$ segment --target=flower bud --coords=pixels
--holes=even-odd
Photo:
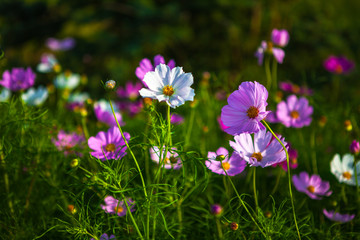
[[[354,140],[353,141],[350,146],[350,149],[351,153],[356,154],[354,155],[358,155],[360,151],[360,143],[358,141]]]
[[[70,164],[71,167],[74,168],[78,166],[79,162],[80,161],[76,158],[72,160]]]
[[[113,90],[115,88],[116,82],[113,80],[108,80],[107,82],[106,80],[105,86],[107,90]]]
[[[67,210],[72,214],[75,214],[77,211],[74,205],[71,204],[67,206]]]
[[[345,120],[344,125],[344,126],[347,131],[351,131],[352,129],[352,125],[350,120]]]
[[[234,222],[233,221],[230,225],[230,228],[234,231],[236,231],[238,228],[238,223]]]
[[[220,216],[222,214],[223,210],[222,206],[218,204],[214,204],[212,205],[211,206],[211,213],[216,216]]]

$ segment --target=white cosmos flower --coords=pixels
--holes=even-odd
[[[336,154],[333,158],[330,164],[331,170],[331,171],[336,177],[339,181],[341,183],[346,183],[346,184],[355,186],[356,184],[354,169],[354,156],[350,154],[345,154],[342,159],[342,162],[339,154]],[[359,161],[356,165],[357,172],[358,176],[358,181],[360,185],[360,163]]]
[[[144,98],[149,98],[156,99],[161,102],[161,101],[165,101],[170,107],[175,108],[185,103],[185,101],[193,101],[195,95],[194,90],[190,87],[193,83],[193,77],[191,73],[184,73],[181,67],[177,67],[170,69],[167,65],[163,64],[159,64],[155,69],[155,71],[149,71],[144,77],[143,81],[147,84],[148,88],[143,88],[139,91],[140,95]]]

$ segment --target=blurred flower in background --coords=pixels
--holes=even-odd
[[[323,65],[326,70],[332,73],[337,74],[347,74],[353,69],[355,65],[354,62],[353,62],[349,60],[345,57],[343,56],[339,56],[339,57],[331,55],[324,61]]]
[[[184,117],[178,114],[174,113],[172,113],[171,116],[170,120],[172,124],[180,125],[181,124],[184,122]]]
[[[11,95],[11,91],[9,89],[5,88],[3,88],[0,92],[0,102],[4,102],[8,101]]]
[[[68,133],[62,130],[60,130],[57,136],[57,138],[52,138],[53,143],[59,151],[64,151],[64,155],[66,156],[70,154],[77,154],[82,155],[74,150],[76,147],[83,148],[83,144],[85,140],[84,136],[82,135],[78,135],[78,134],[74,132]]]
[[[100,205],[103,210],[107,213],[113,214],[117,214],[119,216],[125,216],[127,213],[127,209],[124,200],[120,201],[111,196],[108,196],[104,198],[105,205]],[[129,198],[126,200],[131,212],[133,212],[135,211],[134,206],[135,208],[135,202],[130,198]]]
[[[71,90],[77,87],[80,83],[80,76],[79,74],[75,74],[69,71],[67,71],[65,72],[60,74],[55,77],[54,82],[55,87],[59,89],[67,89]]]
[[[317,200],[321,200],[323,195],[324,196],[329,196],[333,193],[330,189],[330,185],[328,181],[323,181],[320,177],[320,176],[315,174],[311,176],[310,177],[308,173],[304,171],[297,175],[293,175],[292,178],[293,183],[296,189],[300,192],[302,192],[306,194],[311,198]]]
[[[278,63],[282,64],[285,56],[285,51],[280,48],[273,47],[273,44],[270,42],[262,41],[260,45],[255,53],[255,57],[258,58],[258,64],[261,65],[262,65],[265,54],[268,53],[274,56],[274,57]]]
[[[356,184],[356,179],[354,168],[354,156],[350,154],[345,154],[341,160],[339,154],[336,154],[330,163],[331,171],[333,173],[340,183],[345,183],[349,185],[355,186]],[[357,176],[359,183],[360,181],[360,162],[356,162],[356,168],[358,176]]]
[[[7,70],[3,73],[2,80],[0,81],[0,85],[12,91],[17,91],[27,89],[33,86],[35,82],[36,75],[35,74],[29,66],[27,69],[21,68],[13,68],[11,71]]]
[[[73,38],[69,37],[62,40],[54,38],[48,38],[46,42],[46,46],[50,49],[56,51],[64,51],[72,49],[75,45],[75,41]]]
[[[60,72],[61,68],[61,67],[58,62],[54,55],[49,53],[44,53],[41,58],[41,62],[37,65],[37,71],[43,73],[48,73],[53,71],[56,72]]]
[[[33,88],[28,89],[26,92],[21,95],[22,100],[28,105],[31,106],[38,106],[45,102],[45,101],[48,97],[48,89],[43,86],[39,86],[37,89]]]
[[[165,147],[162,148],[162,152],[160,155],[160,151],[159,147],[155,146],[154,145],[151,149],[150,147],[150,153],[151,159],[155,162],[159,164],[163,164],[163,166],[162,167],[166,169],[172,169],[176,170],[181,168],[182,166],[182,162],[177,152],[177,148],[174,147],[169,150],[166,154],[165,160],[163,160],[164,157]],[[162,159],[159,158],[161,157]],[[164,161],[163,163],[161,162]]]
[[[355,215],[356,214],[349,215],[351,214],[341,214],[333,210],[329,211],[325,209],[323,209],[323,214],[329,219],[333,221],[341,223],[345,223],[350,221],[354,219]]]
[[[283,29],[277,30],[279,29],[273,29],[272,31],[271,38],[272,42],[276,45],[282,47],[284,47],[288,44],[290,36],[287,30]]]
[[[119,122],[120,126],[126,125],[124,121],[123,123],[122,116],[116,104],[113,104],[113,108],[115,113],[114,117],[111,106],[109,102],[103,99],[102,99],[94,103],[94,112],[98,120],[99,121],[104,123],[110,126],[117,126],[117,124],[116,120]],[[116,119],[115,120],[115,115],[116,117]]]

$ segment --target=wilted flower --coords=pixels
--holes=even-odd
[[[178,114],[174,113],[172,113],[171,116],[170,120],[172,124],[176,124],[179,125],[183,123],[184,121],[184,117]]]
[[[64,51],[72,49],[75,45],[75,41],[73,38],[69,37],[62,40],[61,40],[54,38],[48,38],[46,42],[47,47],[52,50],[57,51]]]
[[[113,235],[107,236],[109,235],[105,233],[101,235],[99,240],[112,240],[110,239],[116,240],[116,237]],[[89,239],[92,240],[96,240],[93,238]]]
[[[228,105],[224,106],[221,113],[221,119],[224,125],[230,127],[224,130],[224,131],[232,135],[237,135],[243,133],[254,133],[265,129],[265,127],[260,121],[266,117],[269,112],[270,111],[266,111],[268,92],[264,86],[255,81],[256,82],[244,82],[240,85],[238,90],[234,91],[228,98]]]
[[[262,65],[264,57],[265,54],[268,53],[273,55],[277,62],[281,64],[282,63],[285,56],[285,52],[280,48],[273,47],[271,42],[262,41],[260,46],[255,53],[255,57],[259,58],[258,59],[258,64],[261,65]]]
[[[273,29],[272,31],[271,38],[272,42],[276,45],[281,46],[279,47],[284,47],[288,44],[289,40],[289,34],[287,30],[283,29],[277,30],[279,29]]]
[[[143,80],[145,75],[150,71],[154,71],[156,67],[160,64],[166,64],[165,59],[160,55],[156,55],[154,58],[154,66],[149,59],[145,58],[140,61],[139,67],[137,67],[135,73],[138,78],[142,81],[147,88],[147,82],[146,84]],[[171,59],[168,63],[169,68],[172,69],[175,67],[175,61]]]
[[[31,106],[38,106],[42,104],[48,97],[48,92],[47,88],[43,87],[44,86],[39,86],[38,89],[31,88],[21,95],[22,100],[28,105]]]
[[[360,143],[358,141],[354,140],[353,141],[350,146],[350,152],[356,155],[359,154],[360,150]]]
[[[2,80],[0,81],[0,85],[12,91],[17,91],[27,89],[33,86],[35,82],[35,78],[36,76],[35,74],[29,66],[27,69],[19,68],[13,68],[10,73],[10,70],[6,70],[3,74]]]
[[[66,133],[65,131],[61,130],[60,130],[57,136],[57,139],[53,138],[52,139],[53,144],[56,146],[59,151],[64,151],[64,155],[66,156],[73,153],[78,154],[75,150],[76,146],[82,148],[84,143],[85,139],[83,135],[79,135],[73,132],[71,133]]]
[[[155,146],[154,145],[151,149],[150,147],[150,153],[151,159],[155,162],[159,164],[163,164],[163,167],[166,169],[172,169],[176,170],[181,168],[182,166],[182,162],[177,152],[176,153],[177,148],[172,148],[168,151],[166,155],[165,160],[163,160],[164,158],[165,147],[162,148],[161,156],[160,155],[160,152],[159,147]],[[161,157],[161,161],[160,158],[160,157]]]
[[[338,57],[334,56],[329,56],[324,62],[323,64],[325,69],[330,72],[336,74],[346,74],[348,73],[354,68],[355,64],[351,61],[347,59],[348,58],[342,56]]]
[[[57,60],[53,54],[45,53],[44,53],[41,58],[41,62],[37,65],[37,71],[42,73],[46,73],[54,71],[57,72],[59,72],[61,68]]]
[[[139,91],[140,95],[144,98],[148,97],[149,98],[156,99],[161,102],[161,101],[165,101],[170,107],[175,108],[185,103],[185,101],[193,101],[195,96],[194,90],[190,87],[193,83],[193,77],[191,73],[184,73],[181,67],[176,67],[171,70],[167,65],[163,64],[159,64],[155,69],[155,71],[151,71],[146,74],[143,81],[147,84],[148,88],[143,88]]]
[[[292,180],[295,187],[299,192],[303,192],[313,199],[318,200],[322,199],[321,196],[329,196],[333,193],[330,190],[330,185],[328,181],[322,181],[322,180],[319,175],[314,174],[310,178],[308,173],[306,172],[302,172],[298,175],[293,175]]]
[[[109,128],[107,132],[101,131],[97,133],[96,137],[90,137],[88,140],[88,145],[90,149],[95,150],[90,153],[93,157],[97,158],[103,161],[109,160],[113,159],[118,160],[125,156],[126,154],[127,147],[118,127],[114,126]],[[123,132],[127,142],[130,140],[130,134],[126,132]]]
[[[117,124],[111,108],[111,106],[109,102],[103,99],[101,100],[100,100],[94,104],[94,111],[96,116],[99,121],[105,123],[110,126],[117,126]],[[118,108],[114,103],[113,106],[115,113],[116,118],[121,126],[125,125],[126,124],[122,121],[122,117]]]
[[[247,164],[246,163],[243,158],[241,158],[237,152],[234,152],[230,157],[227,149],[221,147],[215,152],[208,152],[207,158],[209,159],[205,162],[206,167],[213,172],[219,174],[226,175],[224,170],[225,168],[226,172],[229,176],[233,176],[242,173],[245,168]]]
[[[310,125],[312,120],[311,116],[313,112],[313,107],[308,105],[310,104],[307,99],[303,97],[298,98],[294,95],[290,95],[287,99],[287,101],[281,101],[277,106],[277,110],[276,114],[278,119],[281,123],[287,127],[292,127],[299,128]]]
[[[274,164],[282,162],[286,160],[286,154],[281,144],[277,140],[273,138],[273,135],[265,130],[262,130],[254,134],[254,140],[250,134],[244,133],[245,134],[236,135],[234,138],[235,142],[230,141],[230,146],[247,162],[252,166],[261,166],[262,168],[270,166]],[[287,144],[283,137],[279,136],[278,137],[286,147]]]
[[[78,74],[74,74],[68,71],[64,73],[62,73],[60,74],[55,77],[54,82],[55,87],[59,89],[67,89],[71,90],[77,87],[80,83],[80,75]]]
[[[346,184],[355,186],[356,184],[355,174],[354,167],[354,156],[350,154],[345,154],[342,159],[342,162],[339,154],[336,154],[333,158],[330,164],[331,170],[331,171],[336,177],[340,183],[346,183]],[[357,176],[359,183],[360,181],[360,162],[356,163],[356,168],[358,176]]]
[[[100,205],[103,210],[107,213],[113,214],[117,214],[119,216],[124,216],[127,214],[127,210],[126,205],[124,200],[120,201],[116,199],[111,196],[108,196],[104,198],[105,205]],[[131,212],[133,212],[135,211],[134,206],[135,208],[135,203],[131,198],[127,198],[127,203],[130,208]]]
[[[4,102],[8,101],[11,95],[11,91],[9,89],[5,88],[3,88],[0,92],[0,102]]]
[[[220,216],[221,215],[223,211],[223,207],[219,204],[214,204],[212,205],[211,206],[211,213],[216,216]]]
[[[354,219],[355,215],[356,214],[349,215],[351,214],[341,214],[333,210],[329,211],[325,209],[323,209],[323,214],[329,219],[333,221],[335,221],[341,223],[345,223],[350,221]]]

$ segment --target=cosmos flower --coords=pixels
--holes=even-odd
[[[221,116],[218,116],[217,119],[219,126],[222,131],[226,131],[224,130],[230,127],[224,125],[221,119]]]
[[[156,55],[154,58],[154,66],[149,59],[145,58],[140,61],[139,67],[137,67],[135,73],[138,78],[142,81],[147,88],[147,84],[143,81],[145,74],[150,71],[154,71],[156,67],[160,64],[166,64],[165,59],[160,55]],[[172,69],[175,67],[175,62],[172,58],[168,63],[169,68]]]
[[[237,135],[243,133],[254,133],[265,129],[265,127],[260,121],[266,117],[269,112],[270,111],[266,111],[268,92],[264,86],[255,81],[256,82],[244,82],[240,85],[238,90],[234,91],[227,99],[228,105],[224,106],[221,113],[221,119],[224,125],[229,127],[223,131],[233,135]]]
[[[276,45],[281,46],[279,47],[284,47],[288,44],[289,40],[289,34],[287,30],[283,29],[277,30],[279,29],[273,29],[272,31],[271,38],[272,42]]]
[[[353,141],[350,146],[350,151],[351,153],[356,155],[359,154],[360,150],[360,143],[358,141],[354,140]]]
[[[7,70],[3,73],[2,80],[0,81],[0,85],[12,91],[17,91],[27,89],[33,86],[35,82],[36,75],[35,74],[29,66],[27,69],[19,68],[13,68],[11,71]]]
[[[303,97],[297,98],[296,95],[291,95],[287,97],[287,102],[283,101],[278,104],[276,114],[278,119],[281,123],[287,127],[292,127],[299,128],[310,125],[312,120],[311,116],[313,112],[313,107],[308,105],[310,104],[307,99]]]
[[[322,180],[319,175],[314,174],[310,178],[308,173],[304,171],[297,175],[293,175],[292,178],[293,183],[296,189],[300,192],[302,192],[306,194],[311,198],[317,200],[323,199],[322,198],[322,196],[329,196],[333,193],[330,190],[330,185],[328,181],[322,181]]]
[[[213,172],[219,174],[226,175],[224,170],[224,168],[229,176],[233,176],[242,173],[245,168],[247,164],[246,163],[243,158],[241,158],[237,152],[234,152],[230,157],[227,149],[221,147],[215,152],[208,152],[207,158],[209,159],[205,162],[206,167]]]
[[[116,240],[116,237],[113,235],[108,236],[108,235],[109,234],[105,233],[101,235],[99,240],[112,240],[110,239]],[[92,240],[96,240],[93,238],[89,239]]]
[[[122,98],[126,98],[131,100],[133,101],[137,99],[140,95],[139,96],[139,91],[142,87],[142,84],[138,82],[137,82],[133,84],[132,82],[128,81],[125,86],[126,87],[120,87],[118,88],[116,94],[117,92],[118,97]]]
[[[323,209],[323,214],[329,219],[333,221],[341,223],[345,223],[350,221],[354,219],[355,215],[356,214],[349,215],[351,214],[341,214],[333,210],[329,211],[325,209]]]
[[[83,135],[79,135],[74,132],[70,133],[68,133],[62,130],[60,130],[57,136],[57,139],[53,138],[52,139],[53,144],[54,144],[59,151],[64,151],[64,155],[66,156],[70,154],[76,154],[81,155],[76,151],[76,148],[83,148],[83,144],[85,140],[84,136]]]
[[[265,54],[268,53],[274,56],[274,57],[278,63],[282,64],[285,56],[285,52],[280,48],[272,47],[273,43],[271,42],[262,41],[260,45],[255,53],[255,57],[259,58],[258,59],[258,64],[261,65],[262,65],[264,57]]]
[[[125,156],[126,154],[127,147],[118,127],[114,126],[109,128],[107,132],[101,131],[97,133],[96,137],[90,137],[88,140],[88,145],[90,149],[95,150],[90,153],[93,157],[97,158],[103,161],[109,160],[113,159],[118,160]],[[123,132],[127,142],[130,140],[130,134],[126,132]]]
[[[211,204],[210,210],[212,214],[216,216],[220,216],[221,215],[223,211],[223,207],[219,204],[213,204],[212,206]]]
[[[70,94],[68,100],[67,98],[67,102],[66,106],[69,110],[76,111],[81,109],[85,107],[85,106],[84,102],[88,100],[90,97],[88,93],[72,93],[74,94]]]
[[[72,49],[75,45],[75,41],[73,38],[69,37],[62,40],[61,40],[54,38],[48,38],[46,42],[47,47],[52,50],[57,51],[64,51]]]
[[[182,166],[182,162],[177,152],[177,148],[170,148],[172,149],[168,151],[166,155],[165,162],[163,166],[166,169],[172,169],[176,170],[181,168]],[[150,153],[151,159],[155,162],[159,164],[160,160],[160,157],[163,159],[163,156],[165,151],[165,147],[162,148],[162,150],[161,157],[159,147],[155,146],[154,145],[151,149],[150,147]]]
[[[22,100],[28,105],[31,106],[38,106],[42,104],[48,97],[48,92],[47,88],[43,87],[44,86],[39,86],[38,89],[32,88],[28,89],[26,92],[21,95]]]
[[[194,90],[190,87],[193,83],[193,77],[191,73],[184,73],[181,67],[176,67],[172,69],[168,66],[164,64],[159,64],[155,69],[155,71],[151,71],[146,74],[143,81],[147,84],[148,88],[143,88],[139,91],[140,95],[144,98],[149,98],[156,99],[161,102],[161,101],[165,101],[170,107],[175,108],[185,103],[185,101],[193,101],[195,96]]]
[[[244,133],[236,136],[234,138],[235,141],[230,141],[230,146],[247,162],[252,166],[261,166],[262,168],[270,166],[274,164],[282,162],[286,160],[286,154],[281,144],[275,139],[271,133],[264,130],[262,130],[254,134],[254,138],[252,138],[251,134]],[[278,137],[286,147],[287,144],[283,137],[279,136]]]
[[[336,154],[330,163],[331,171],[333,173],[340,183],[345,183],[349,185],[355,186],[356,182],[354,170],[354,156],[350,154],[345,154],[342,159],[342,162],[339,154]],[[360,183],[360,162],[357,162],[356,166],[358,182]]]
[[[9,89],[5,88],[3,88],[0,92],[0,102],[4,102],[8,101],[11,95],[11,91]]]
[[[105,205],[100,205],[103,210],[107,213],[113,214],[117,214],[119,216],[125,216],[127,213],[127,209],[124,200],[120,201],[111,196],[108,196],[104,198]],[[134,206],[135,208],[135,203],[131,198],[127,198],[127,203],[130,208],[131,212],[133,212],[135,211]]]
[[[290,82],[280,82],[279,84],[279,88],[284,91],[287,92],[291,93],[296,94],[302,95],[309,96],[313,95],[313,90],[305,86],[301,86],[301,87],[297,85]]]
[[[297,150],[293,149],[290,145],[289,143],[288,145],[288,149],[289,161],[289,165],[291,169],[296,169],[298,166],[298,154]],[[273,167],[280,166],[281,166],[283,170],[287,171],[287,161],[284,161],[277,164],[273,165]]]
[[[133,117],[140,112],[143,108],[143,102],[142,100],[138,100],[136,101],[121,101],[117,102],[117,105],[120,110],[126,112],[131,116],[129,117]]]
[[[172,113],[171,116],[170,120],[172,124],[180,125],[181,124],[184,122],[184,117],[178,114],[174,113]]]
[[[64,73],[62,73],[60,74],[55,77],[54,82],[55,87],[59,89],[67,89],[71,90],[77,87],[80,83],[80,75],[78,74],[74,74],[68,71]]]
[[[117,126],[117,124],[114,116],[109,102],[103,99],[102,99],[94,103],[94,111],[96,116],[99,121],[105,123],[110,126]],[[115,113],[116,118],[121,126],[122,126],[126,124],[122,121],[122,117],[118,108],[116,104],[113,104],[113,106]]]
[[[324,61],[323,65],[326,70],[332,73],[337,74],[347,74],[354,68],[355,64],[351,61],[346,58],[347,57],[341,56],[340,57],[334,56],[330,56]]]
[[[48,73],[53,71],[58,72],[59,72],[61,68],[57,60],[53,54],[45,53],[41,56],[41,61],[37,66],[37,71],[43,73]]]

